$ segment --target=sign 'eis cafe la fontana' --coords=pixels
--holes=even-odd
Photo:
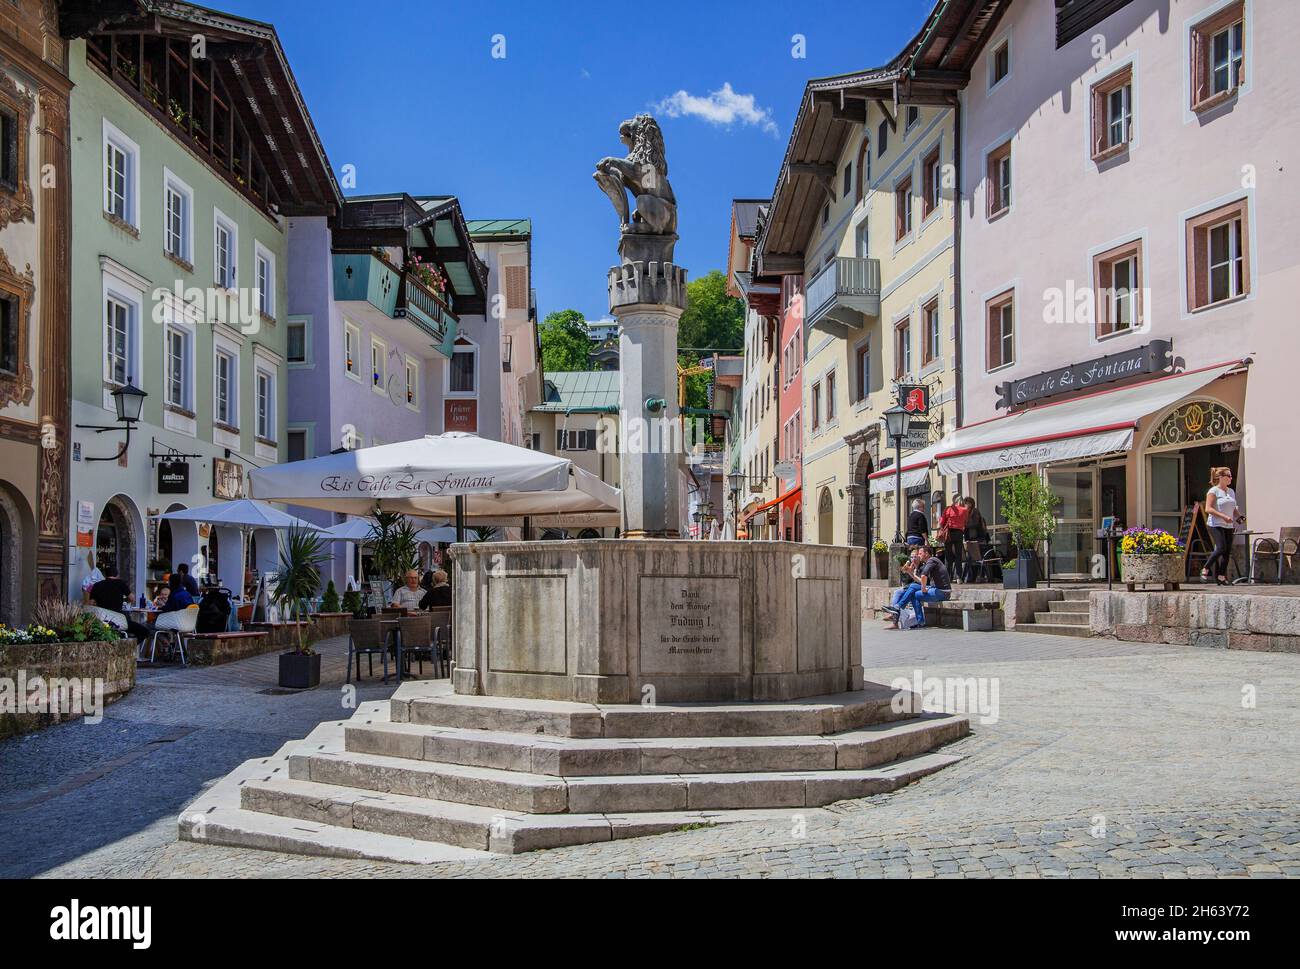
[[[998,399],[996,407],[1000,409],[1016,407],[1044,398],[1075,391],[1081,391],[1135,376],[1161,373],[1175,368],[1172,339],[1152,341],[1148,344],[1021,379],[1002,383],[997,387]]]

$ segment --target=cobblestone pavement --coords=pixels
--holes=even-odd
[[[327,876],[505,876],[641,877],[756,876],[1011,877],[1204,876],[1280,877],[1300,875],[1300,656],[1197,649],[1010,633],[966,634],[951,629],[884,633],[869,623],[863,637],[868,679],[972,677],[999,701],[996,721],[973,717],[973,735],[948,749],[967,759],[895,794],[834,805],[823,819],[790,818],[492,859],[418,867],[176,843],[172,815],[202,784],[251,754],[229,746],[275,748],[283,736],[302,736],[312,694],[273,699],[304,704],[293,715],[281,706],[273,728],[261,718],[269,711],[232,687],[202,686],[155,694],[153,717],[136,715],[136,694],[112,709],[120,730],[158,729],[163,742],[69,792],[56,787],[85,763],[66,769],[61,758],[78,756],[77,744],[60,738],[84,727],[57,727],[26,742],[43,746],[42,788],[27,791],[28,806],[11,789],[0,790],[0,840],[22,846],[0,863],[0,872],[157,877]],[[207,722],[218,704],[208,691],[221,690],[243,726],[224,729]],[[0,777],[26,761],[4,744],[0,746]],[[69,824],[99,827],[98,838],[67,838]],[[319,716],[338,716],[335,697]],[[166,674],[178,686],[193,673]],[[195,730],[168,741],[165,731]],[[139,808],[163,800],[166,811]]]

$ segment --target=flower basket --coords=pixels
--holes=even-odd
[[[1176,586],[1184,579],[1184,564],[1182,555],[1178,553],[1134,554],[1122,554],[1120,557],[1122,581],[1131,588],[1137,583],[1151,583]]]
[[[1183,550],[1174,536],[1162,529],[1150,529],[1138,526],[1125,531],[1120,540],[1120,562],[1121,578],[1129,591],[1134,591],[1136,584],[1161,584],[1166,590],[1176,590],[1184,577],[1185,568]]]

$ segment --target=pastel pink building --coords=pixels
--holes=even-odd
[[[1300,343],[1295,320],[1300,238],[1300,116],[1294,110],[1296,7],[1268,0],[967,0],[937,3],[913,62],[941,70],[945,47],[969,46],[969,78],[960,95],[960,311],[961,427],[934,453],[941,473],[960,475],[963,493],[974,495],[996,533],[1006,533],[996,494],[999,477],[1036,468],[1063,499],[1051,555],[1054,574],[1084,576],[1096,567],[1094,531],[1107,519],[1178,530],[1190,505],[1205,498],[1211,467],[1229,466],[1250,530],[1272,534],[1300,522],[1291,500],[1300,470],[1295,400]]]

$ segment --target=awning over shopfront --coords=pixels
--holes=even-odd
[[[782,504],[792,497],[800,494],[800,488],[797,486],[773,499],[756,507],[750,511],[744,513],[744,520],[748,521],[758,514],[774,507]]]
[[[1057,462],[1131,449],[1136,426],[1145,417],[1159,411],[1247,362],[1243,360],[1233,360],[1112,390],[1101,391],[1008,415],[958,429],[939,447],[935,455],[940,473],[947,475]]]
[[[948,444],[951,438],[947,437],[942,441],[931,445],[910,455],[904,456],[902,460],[902,484],[905,492],[923,483],[927,478],[936,455],[942,446]],[[894,491],[897,480],[897,470],[893,465],[876,471],[869,475],[869,494],[890,493]]]

